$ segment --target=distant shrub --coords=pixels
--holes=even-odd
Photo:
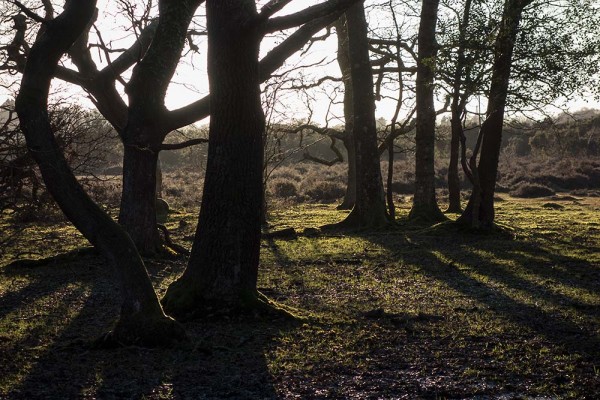
[[[311,200],[323,202],[332,202],[337,200],[344,196],[345,192],[345,185],[339,182],[323,180],[313,180],[309,186],[303,186],[303,194]]]
[[[270,180],[269,185],[269,191],[271,195],[277,198],[282,198],[286,199],[298,197],[298,188],[295,182],[292,180],[281,178]]]
[[[291,180],[299,183],[302,179],[302,174],[307,172],[304,169],[303,173],[300,169],[288,166],[283,166],[285,167],[280,167],[275,170],[272,175],[270,179],[274,181],[279,179],[286,180]]]
[[[553,190],[545,186],[537,184],[526,183],[522,183],[514,188],[509,194],[514,197],[525,198],[533,198],[551,196],[555,194]]]

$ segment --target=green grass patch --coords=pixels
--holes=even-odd
[[[399,204],[400,225],[395,231],[301,235],[294,239],[263,239],[258,289],[270,298],[309,317],[295,322],[249,317],[201,320],[185,323],[192,343],[168,350],[151,350],[133,347],[111,350],[92,350],[87,344],[110,328],[118,314],[119,295],[110,270],[101,258],[90,254],[36,267],[7,265],[15,259],[50,257],[85,245],[85,241],[67,224],[18,224],[6,213],[0,221],[3,247],[0,271],[0,397],[17,398],[328,398],[534,398],[594,398],[600,390],[600,198],[554,200],[562,207],[547,207],[548,199],[508,199],[497,204],[497,221],[505,228],[498,234],[479,235],[444,224],[430,229],[401,224],[411,203]],[[342,220],[347,212],[338,211],[331,205],[300,205],[270,212],[270,231],[292,228],[299,232]],[[185,269],[185,259],[145,261],[159,294]],[[166,224],[175,240],[189,248],[196,221],[195,212],[171,212]]]

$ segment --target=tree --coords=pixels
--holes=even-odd
[[[341,210],[352,210],[356,203],[357,190],[356,159],[356,155],[355,142],[353,136],[353,126],[354,122],[353,111],[353,92],[351,66],[347,19],[346,15],[342,15],[335,23],[336,33],[338,46],[337,51],[337,60],[342,74],[342,78],[344,89],[344,118],[345,126],[342,141],[347,151],[347,155],[348,171],[346,193],[342,202],[337,208]]]
[[[83,31],[95,11],[96,0],[66,1],[64,12],[54,19],[44,22],[44,29],[38,37],[29,54],[16,103],[16,108],[29,150],[38,164],[47,188],[65,214],[82,233],[112,264],[119,279],[123,298],[120,317],[112,333],[117,341],[125,343],[138,343],[144,345],[160,345],[185,338],[185,332],[179,324],[164,314],[141,259],[132,241],[122,228],[117,224],[90,199],[77,181],[57,145],[47,114],[47,101],[51,79],[59,60]]]
[[[595,84],[598,68],[598,41],[594,32],[600,16],[595,12],[591,1],[560,0],[551,4],[544,1],[533,1],[524,9],[518,29],[511,65],[511,73],[506,102],[506,114],[522,113],[531,119],[546,114],[550,108],[561,108],[561,99],[571,98],[577,91]],[[476,186],[471,172],[476,166],[478,154],[471,160],[467,160],[466,151],[463,145],[459,155],[459,142],[466,142],[463,133],[463,121],[476,112],[468,110],[476,94],[488,99],[494,59],[494,44],[502,23],[502,4],[498,2],[459,0],[444,3],[446,12],[440,19],[440,50],[438,60],[437,78],[440,83],[440,89],[452,98],[452,127],[451,158],[449,168],[449,211],[459,212],[460,208],[460,195],[458,163],[459,158],[467,177]]]
[[[434,106],[434,79],[436,60],[437,46],[435,38],[439,0],[423,0],[421,14],[418,39],[418,54],[416,96],[416,150],[415,194],[413,200],[413,205],[409,215],[409,219],[431,222],[438,222],[445,219],[437,204],[435,190],[435,171],[434,167],[435,145],[435,128],[436,112]]]
[[[476,156],[481,148],[481,156],[476,167],[473,162],[470,172],[474,180],[474,188],[466,208],[457,222],[478,228],[489,229],[493,227],[495,214],[494,205],[494,196],[502,136],[502,131],[509,87],[513,53],[524,8],[532,2],[532,0],[506,0],[500,27],[495,43],[495,57],[492,72],[487,111],[487,116],[481,127],[474,153]]]
[[[83,88],[90,96],[97,108],[118,132],[125,147],[123,167],[123,190],[119,221],[125,227],[141,252],[152,255],[162,248],[156,225],[155,192],[156,161],[161,150],[182,146],[164,145],[164,140],[170,132],[203,119],[209,115],[210,96],[206,96],[179,109],[167,110],[164,104],[164,96],[177,66],[184,44],[188,37],[188,23],[202,0],[186,0],[181,4],[170,1],[159,2],[159,19],[135,21],[135,25],[143,26],[134,44],[122,52],[102,69],[98,68],[91,54],[89,35],[90,23],[69,51],[69,55],[77,70],[62,66],[56,67],[55,77]],[[321,29],[334,21],[339,14],[333,11],[349,0],[330,0],[312,8],[310,22],[303,21],[302,26],[267,54],[260,62],[260,82],[264,81],[294,53],[303,47],[306,42]],[[27,26],[25,17],[15,19],[17,24],[13,41],[5,48],[6,60],[0,68],[12,71],[22,72],[29,48],[25,40]],[[117,89],[117,83],[124,81],[123,74],[135,64],[130,80],[126,87],[129,103],[125,103]],[[46,7],[46,16],[42,18],[18,2],[17,7],[36,22],[52,19],[52,7]],[[267,9],[277,12],[292,0],[269,2]],[[93,44],[106,52],[108,60],[113,51],[99,39],[100,43]],[[282,29],[292,28],[298,25],[297,21],[288,20],[288,26],[282,25]]]
[[[377,131],[375,115],[375,103],[372,68],[369,53],[368,29],[363,4],[356,4],[349,8],[345,14],[348,45],[348,57],[350,64],[350,72],[352,100],[352,139],[354,144],[356,171],[356,199],[354,207],[346,219],[332,227],[369,228],[376,228],[388,225],[391,221],[386,209],[377,143]]]
[[[470,94],[466,90],[464,95],[460,94],[463,87],[463,77],[466,68],[469,72],[465,55],[467,43],[466,44],[467,29],[469,28],[472,0],[466,0],[464,6],[462,17],[458,29],[459,33],[456,65],[452,83],[451,126],[451,135],[450,158],[448,172],[448,179],[449,203],[447,212],[458,213],[462,211],[460,192],[459,159],[460,143],[461,139],[464,135],[462,122],[467,100]],[[471,75],[468,71],[466,75]]]
[[[258,60],[260,42],[266,33],[301,25],[310,24],[315,18],[330,17],[336,18],[354,0],[338,0],[326,2],[283,17],[271,17],[290,1],[271,1],[258,12],[254,1],[223,2],[216,0],[207,0],[209,83],[211,94],[210,106],[209,150],[201,209],[189,263],[184,273],[169,288],[163,300],[164,308],[172,315],[183,317],[212,307],[228,309],[265,307],[264,297],[259,294],[256,287],[260,248],[263,166],[263,134],[265,123],[260,96],[260,86],[264,71]]]

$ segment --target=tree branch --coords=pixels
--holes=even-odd
[[[355,3],[365,1],[363,0],[330,0],[323,3],[308,7],[303,10],[293,14],[269,19],[265,24],[263,32],[266,33],[271,33],[280,30],[290,29],[304,24],[318,18],[324,17],[330,14],[337,14],[338,16],[347,9],[347,8]]]

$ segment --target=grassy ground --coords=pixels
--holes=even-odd
[[[118,313],[118,294],[107,265],[98,257],[88,253],[35,266],[11,261],[52,256],[86,244],[66,223],[18,225],[5,214],[0,223],[0,398],[212,398],[471,398],[475,399],[552,398],[595,398],[600,391],[600,199],[559,197],[554,199],[530,200],[507,199],[498,203],[498,221],[507,228],[500,234],[482,236],[459,231],[446,225],[425,229],[401,223],[397,231],[321,236],[300,235],[296,240],[263,240],[259,288],[271,298],[296,308],[307,318],[297,322],[271,321],[253,317],[199,320],[185,324],[193,342],[173,349],[152,350],[135,347],[107,350],[93,350],[88,343],[110,327]],[[271,231],[293,226],[298,231],[340,220],[344,215],[332,206],[305,205],[272,212]],[[146,264],[160,294],[185,266],[185,260],[148,260]],[[196,217],[193,213],[173,213],[167,225],[177,240],[189,246]],[[409,203],[400,203],[399,216],[407,215]]]

